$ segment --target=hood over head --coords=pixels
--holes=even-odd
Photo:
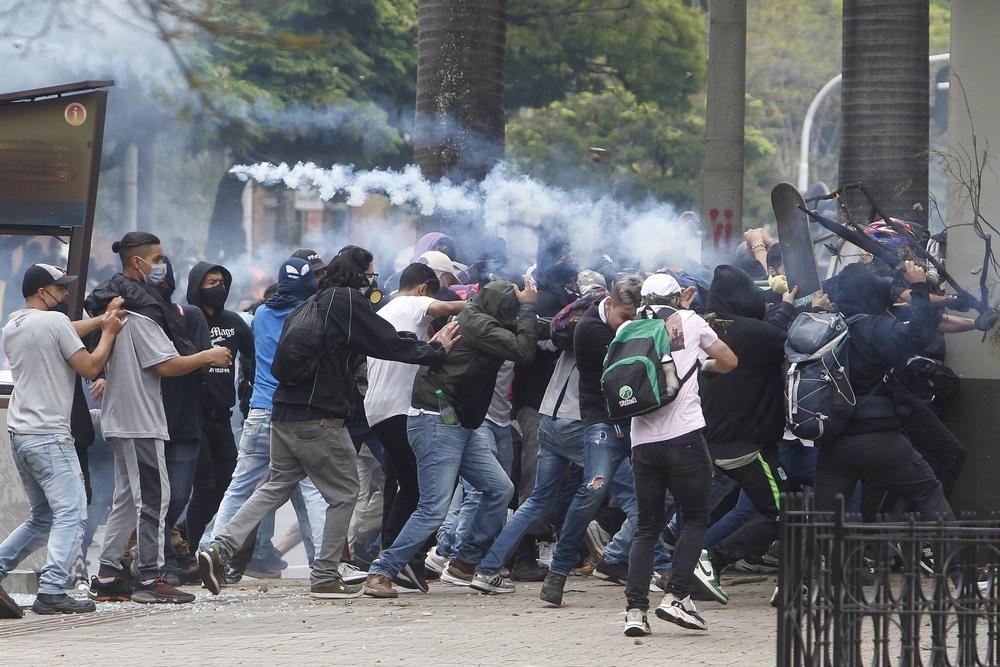
[[[421,237],[415,244],[411,261],[415,261],[426,252],[432,250],[438,250],[437,246],[443,241],[447,241],[454,249],[455,243],[452,237],[440,232],[430,232]],[[455,260],[455,257],[448,256],[451,260]]]
[[[866,265],[859,263],[853,263],[844,268],[837,277],[834,299],[839,311],[846,316],[865,314],[878,314],[884,312],[893,302],[891,279],[880,277]]]
[[[474,310],[484,313],[504,324],[516,318],[520,310],[520,304],[515,295],[513,283],[503,280],[497,280],[489,283],[480,289],[469,301]]]
[[[277,292],[266,300],[265,304],[272,309],[278,310],[295,307],[305,301],[317,292],[317,285],[313,268],[309,261],[300,258],[290,257],[283,262],[279,268]]]
[[[730,316],[738,316],[757,319],[763,319],[765,313],[766,301],[764,294],[754,283],[753,279],[744,270],[731,265],[719,265],[715,270],[708,298],[708,309],[723,317]]]
[[[222,273],[227,299],[232,285],[232,273],[222,265],[205,262],[199,262],[189,271],[187,290],[187,301],[190,305],[199,307],[203,306],[200,291],[201,285],[205,275],[212,271],[219,271]]]
[[[162,282],[157,286],[163,299],[168,303],[172,303],[172,296],[176,289],[176,280],[171,260],[165,257],[164,261],[166,265],[166,274]]]

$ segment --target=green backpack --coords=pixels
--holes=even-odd
[[[609,346],[601,379],[602,390],[606,400],[609,417],[614,420],[621,420],[650,413],[673,401],[683,385],[700,366],[697,362],[683,379],[679,380],[670,349],[670,339],[664,323],[675,311],[670,308],[663,308],[655,313],[649,309],[640,312],[642,318],[628,322],[619,329]]]

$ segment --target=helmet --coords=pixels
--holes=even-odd
[[[899,232],[883,220],[878,220],[868,225],[865,229],[865,234],[880,244],[890,249],[898,251],[908,246],[907,242]],[[909,234],[913,234],[912,227],[907,223],[893,219],[893,223],[902,227]]]

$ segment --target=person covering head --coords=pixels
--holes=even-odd
[[[846,316],[862,314],[881,314],[892,304],[893,299],[891,281],[877,275],[867,266],[861,263],[855,263],[847,266],[837,277],[835,301],[839,310]]]
[[[715,270],[710,290],[708,302],[708,309],[715,312],[722,317],[740,316],[757,319],[763,319],[766,311],[766,300],[762,291],[756,287],[752,278],[744,271],[737,267],[729,265],[719,265]]]
[[[422,255],[428,251],[437,251],[441,252],[451,259],[455,258],[456,254],[455,243],[451,237],[439,232],[431,232],[421,237],[415,245],[412,257],[412,261],[416,261]]]
[[[290,257],[279,266],[277,289],[276,293],[268,298],[265,303],[270,308],[278,310],[294,307],[303,302],[316,293],[317,289],[315,274],[311,264],[305,259]]]
[[[64,269],[43,263],[38,263],[31,266],[26,270],[22,280],[22,296],[26,298],[51,285],[68,285],[74,283],[78,276],[68,275]]]
[[[582,270],[577,276],[577,283],[581,296],[595,290],[600,290],[607,291],[607,282],[604,276],[597,271],[589,270]]]
[[[642,285],[641,294],[644,300],[649,301],[651,296],[665,299],[681,293],[681,287],[677,280],[671,275],[657,273],[646,278]]]

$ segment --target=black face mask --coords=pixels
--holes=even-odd
[[[68,318],[69,312],[69,307],[67,301],[60,301],[50,293],[46,290],[45,290],[48,295],[57,303],[52,306],[47,306],[48,311],[57,312],[66,315]]]
[[[210,288],[201,288],[200,293],[202,304],[210,308],[218,310],[224,306],[228,295],[225,285],[218,285]]]

